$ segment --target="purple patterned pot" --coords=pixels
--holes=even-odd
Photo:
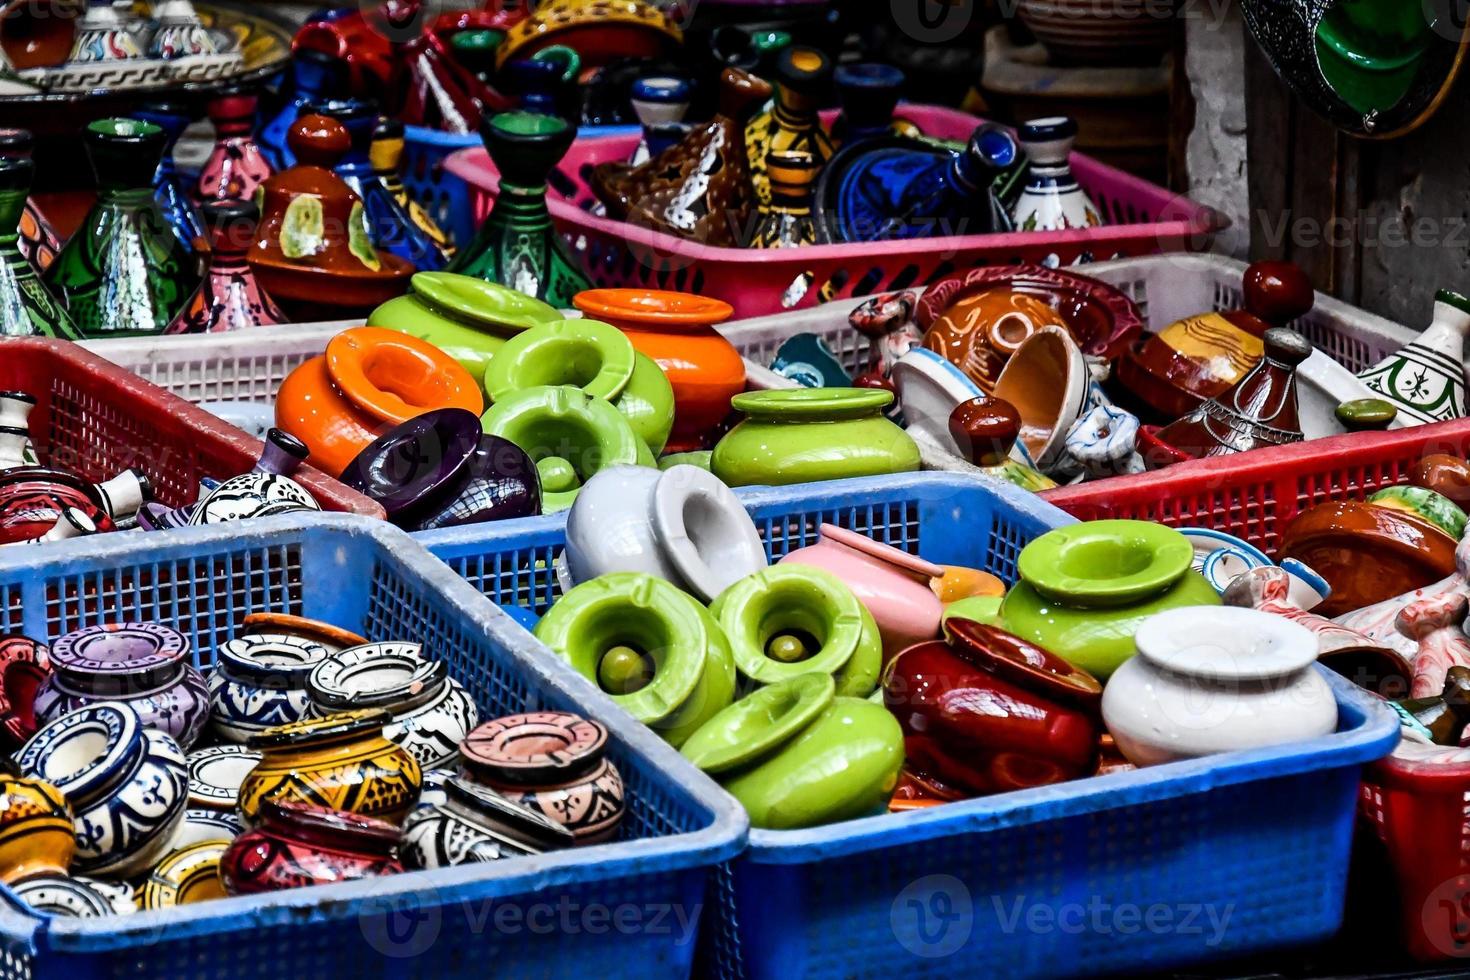
[[[541,489],[536,465],[524,451],[506,439],[483,433],[480,421],[473,413],[456,407],[426,412],[399,425],[364,448],[339,477],[341,482],[383,505],[392,523],[412,532],[541,514]]]
[[[164,625],[149,623],[123,623],[86,627],[61,637],[51,647],[52,672],[35,697],[35,716],[44,726],[75,710],[98,701],[122,701],[134,709],[145,727],[171,735],[186,750],[197,738],[208,718],[209,700],[206,682],[190,660],[190,642],[180,633]]]

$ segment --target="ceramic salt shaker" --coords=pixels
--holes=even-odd
[[[1318,655],[1317,637],[1298,623],[1252,609],[1221,607],[1181,607],[1151,617],[1138,628],[1135,638],[1138,653],[1116,669],[1103,692],[1102,715],[1123,756],[1140,766],[1312,739],[1336,730],[1337,706],[1328,682],[1313,668]]]

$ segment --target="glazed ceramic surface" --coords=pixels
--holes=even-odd
[[[246,255],[254,235],[259,213],[254,204],[246,201],[210,201],[204,207],[204,220],[210,236],[209,266],[202,282],[166,330],[167,334],[220,332],[288,322],[286,316],[258,283],[246,260]]]
[[[1068,432],[1087,407],[1091,378],[1083,354],[1066,330],[1055,327],[1044,327],[1021,343],[1002,371],[994,387],[994,396],[1015,405],[1022,421],[1019,443],[1025,450],[1018,462],[1032,461],[1036,469],[1047,474],[1058,462],[1065,448]]]
[[[570,583],[576,585],[610,572],[638,572],[663,578],[708,603],[733,583],[766,567],[765,549],[752,519],[730,489],[708,472],[692,466],[678,466],[662,471],[642,467],[618,466],[601,470],[585,484],[567,516],[565,561]]]
[[[1317,643],[1309,631],[1296,623],[1248,608],[1175,609],[1140,624],[1136,638],[1138,654],[1115,672],[1103,694],[1102,711],[1108,728],[1124,755],[1136,765],[1144,766],[1217,753],[1306,740],[1333,732],[1337,724],[1337,706],[1326,680],[1312,667],[1317,658]]]
[[[1077,181],[1071,170],[1069,160],[1078,129],[1075,121],[1067,117],[1050,117],[1029,121],[1020,127],[1018,136],[1029,163],[1027,183],[1014,208],[1014,225],[1021,231],[1049,231],[1090,228],[1103,224],[1100,211]]]
[[[42,336],[80,339],[80,335],[65,310],[41,280],[38,270],[22,252],[20,230],[35,166],[29,159],[0,157],[0,336]]]
[[[384,737],[407,750],[424,769],[450,765],[458,756],[459,744],[478,721],[478,712],[472,699],[458,682],[449,677],[445,663],[425,660],[420,643],[376,642],[334,653],[313,668],[306,684],[317,716],[366,708],[383,708],[394,716],[383,730]]]
[[[219,876],[229,894],[242,895],[356,880],[401,872],[402,868],[396,856],[398,828],[384,820],[294,800],[269,799],[262,804],[261,825],[237,838],[220,858]]]
[[[248,201],[255,197],[258,190],[273,174],[273,169],[253,135],[258,99],[254,93],[242,88],[233,87],[222,92],[208,102],[207,111],[216,133],[215,145],[201,169],[196,195],[199,201]]]
[[[333,650],[312,637],[281,633],[248,633],[223,642],[216,650],[216,665],[209,679],[212,730],[220,737],[234,743],[243,743],[253,736],[271,728],[304,720],[309,716],[310,700],[305,683],[312,669],[327,658]]]
[[[960,405],[984,396],[982,389],[967,375],[944,357],[930,350],[916,347],[908,351],[894,364],[892,377],[907,428],[911,431],[921,433],[937,444],[957,452],[960,448],[952,442],[947,421]]]
[[[894,790],[903,760],[903,737],[897,721],[884,707],[864,699],[837,697],[831,675],[806,673],[765,687],[716,714],[683,745],[683,755],[712,776],[746,808],[753,826],[768,829],[793,829],[816,826],[867,815],[880,809]]]
[[[527,855],[571,845],[576,841],[573,834],[560,823],[536,811],[508,799],[490,788],[459,777],[452,777],[446,784],[446,797],[443,802],[415,809],[405,821],[401,847],[403,862],[407,868],[436,868],[476,862],[486,862]]]
[[[1359,377],[1371,391],[1392,401],[1404,416],[1416,423],[1428,423],[1458,418],[1466,415],[1464,353],[1465,337],[1470,331],[1470,298],[1443,288],[1436,293],[1433,322],[1415,341],[1376,365],[1360,373]]]
[[[893,399],[888,392],[856,389],[797,389],[747,392],[732,398],[732,406],[748,416],[717,443],[712,460],[713,473],[730,486],[778,485],[918,470],[919,452],[912,438],[879,414]]]
[[[614,838],[626,809],[624,784],[618,768],[605,756],[607,731],[600,723],[564,712],[535,712],[498,719],[480,726],[465,741],[462,748],[465,769],[472,780],[489,787],[504,798],[564,827],[578,844],[600,843]],[[540,839],[563,847],[565,839],[549,832]],[[452,801],[457,791],[451,786],[447,788]]]
[[[238,803],[239,787],[249,773],[260,760],[259,753],[237,744],[225,744],[200,749],[190,753],[187,758],[189,807],[216,810],[232,814]]]
[[[5,775],[0,777],[0,882],[9,885],[43,874],[64,875],[71,863],[76,847],[72,812],[65,798],[57,788],[41,779]]]
[[[816,112],[831,85],[833,68],[830,59],[822,51],[807,47],[793,47],[781,52],[776,61],[775,78],[778,84],[776,95],[769,109],[756,114],[745,126],[745,141],[756,205],[763,213],[769,210],[775,197],[771,171],[772,157],[802,154],[809,160],[814,172],[826,164],[832,155],[831,141]]]
[[[100,881],[79,876],[42,875],[14,885],[12,891],[31,909],[47,915],[63,918],[96,918],[115,915],[128,915],[138,910],[133,889],[125,884]]]
[[[822,524],[816,544],[790,552],[779,563],[814,566],[831,573],[851,590],[873,617],[882,636],[885,655],[890,657],[907,646],[937,637],[942,607],[930,584],[932,580],[943,576],[944,568],[860,534],[831,524]]]
[[[23,635],[13,634],[0,637],[0,744],[7,752],[17,749],[34,734],[38,726],[33,704],[41,686],[48,678],[51,670],[49,648]]]
[[[956,618],[945,623],[948,640],[923,643],[904,650],[884,669],[883,699],[903,727],[906,768],[974,794],[988,794],[1059,782],[1088,774],[1096,763],[1099,726],[1097,712],[1103,686],[1092,676],[1051,653],[995,627]]]
[[[535,636],[609,694],[619,706],[677,746],[708,718],[732,701],[736,682],[735,667],[726,637],[707,608],[677,587],[661,579],[634,573],[611,573],[586,582],[566,593],[536,625]]]
[[[227,894],[219,874],[220,862],[229,844],[224,841],[208,841],[173,851],[161,860],[138,891],[138,897],[141,907],[148,910],[169,908],[222,898]]]
[[[133,709],[120,701],[100,701],[78,709],[41,728],[19,752],[16,761],[22,774],[49,781],[66,797],[73,811],[76,848],[74,867],[80,872],[127,876],[146,869],[165,851],[178,824],[182,821],[187,800],[186,762],[176,742],[161,731],[146,729]]]
[[[190,643],[181,633],[157,623],[124,623],[87,627],[62,636],[51,646],[52,673],[35,696],[34,711],[40,724],[48,724],[84,706],[101,701],[121,701],[127,703],[145,727],[164,732],[186,750],[200,735],[208,718],[209,698],[203,677],[190,661]]]
[[[169,843],[169,853],[188,847],[209,842],[229,842],[244,833],[245,827],[236,812],[190,806],[185,812],[183,821],[179,824]]]
[[[169,102],[148,102],[133,114],[135,118],[157,125],[165,132],[165,147],[153,178],[154,198],[172,231],[186,252],[193,252],[207,241],[204,222],[188,180],[180,171],[175,158],[175,145],[194,121],[194,114],[190,108],[181,103]]]
[[[49,531],[70,511],[79,511],[96,531],[112,531],[118,520],[135,514],[152,488],[141,472],[129,470],[102,484],[94,484],[70,472],[35,466],[11,466],[0,471],[0,542],[13,543],[35,539]],[[12,430],[13,447],[24,453],[18,430]]]
[[[835,575],[819,567],[793,563],[774,566],[737,581],[717,597],[710,609],[728,639],[743,687],[766,685],[811,671],[833,675],[838,696],[865,698],[876,689],[884,644],[875,620],[855,594]]]
[[[1001,627],[1022,639],[1052,653],[1105,681],[1135,650],[1132,638],[1140,623],[1156,613],[1177,607],[1219,605],[1220,599],[1214,588],[1192,569],[1193,548],[1182,534],[1164,526],[1138,521],[1094,521],[1049,531],[1023,549],[1016,562],[1021,581],[1008,592],[1001,609]]]
[[[370,159],[376,178],[388,195],[381,206],[394,220],[407,228],[412,236],[414,254],[423,258],[424,262],[415,261],[420,269],[442,268],[456,252],[448,234],[412,196],[402,180],[401,169],[405,146],[405,132],[403,123],[396,119],[383,118],[378,120],[372,136]],[[375,194],[369,203],[379,199]]]
[[[262,753],[262,758],[240,786],[239,811],[248,824],[257,823],[265,800],[294,801],[396,822],[401,820],[417,801],[422,768],[408,751],[384,737],[383,728],[392,722],[392,714],[382,709],[361,709],[281,725],[252,736],[247,745]]]

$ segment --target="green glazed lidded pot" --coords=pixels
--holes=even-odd
[[[409,292],[380,306],[369,316],[366,324],[398,330],[431,343],[455,359],[477,380],[482,378],[494,354],[512,337],[539,324],[563,320],[565,315],[548,304],[500,284],[445,272],[418,272],[412,277]]]
[[[735,688],[735,667],[726,638],[710,612],[702,604],[666,580],[639,573],[608,573],[575,587],[558,600],[534,628],[536,637],[609,695],[621,707],[677,748],[708,720],[731,703]]]
[[[920,468],[920,450],[909,435],[882,415],[893,399],[892,392],[874,389],[840,388],[795,388],[745,392],[732,398],[731,405],[748,416],[721,439],[714,449],[711,464],[713,473],[730,486],[781,485],[914,471]]]
[[[1108,520],[1072,524],[1046,533],[1025,546],[1016,562],[1021,581],[1008,593],[1000,608],[1000,625],[1008,631],[1059,656],[1103,680],[1135,653],[1134,636],[1142,621],[1164,610],[1190,606],[1219,606],[1222,601],[1213,587],[1192,568],[1194,548],[1180,531],[1146,521]]]
[[[52,293],[64,304],[75,326],[88,339],[163,333],[200,283],[196,262],[175,235],[154,199],[152,178],[168,143],[162,127],[138,120],[111,117],[91,122],[82,133],[97,182],[99,197],[81,225],[43,276]]]
[[[754,827],[766,829],[800,829],[861,817],[881,811],[894,791],[904,758],[903,735],[898,722],[884,705],[865,699],[837,696],[835,679],[826,673],[804,673],[764,687],[715,715],[683,744],[681,754],[713,777],[744,806]]]
[[[472,243],[460,251],[447,270],[503,284],[563,309],[571,308],[574,295],[592,287],[578,261],[555,230],[547,204],[547,178],[574,142],[577,127],[555,116],[515,110],[486,117],[480,127],[483,142],[501,177],[492,209]]]

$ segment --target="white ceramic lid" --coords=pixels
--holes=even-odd
[[[1141,624],[1134,638],[1138,654],[1150,663],[1173,672],[1206,680],[1248,682],[1280,677],[1298,672],[1317,661],[1318,645],[1315,636],[1306,628],[1286,618],[1248,608],[1221,606],[1201,606],[1174,609],[1152,616]]]
[[[984,394],[980,387],[946,358],[926,348],[915,347],[894,363],[892,379],[898,391],[905,420],[909,429],[919,431],[952,452],[964,456],[949,432],[949,418],[957,406]]]

